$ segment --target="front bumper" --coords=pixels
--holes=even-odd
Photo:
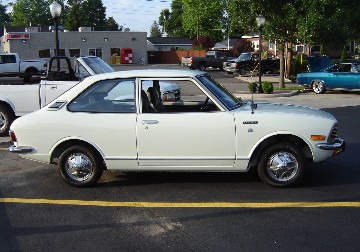
[[[340,153],[345,151],[345,141],[343,139],[337,138],[331,143],[323,143],[317,144],[317,147],[323,150],[332,150],[333,152],[332,156],[334,156]]]
[[[34,148],[31,147],[17,146],[14,145],[8,148],[10,152],[14,153],[18,153],[20,154],[25,153],[29,153],[34,151]]]

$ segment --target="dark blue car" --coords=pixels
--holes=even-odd
[[[312,89],[315,93],[320,94],[325,93],[327,89],[338,90],[347,90],[360,91],[360,62],[353,63],[338,63],[319,71],[314,72],[302,73],[297,75],[297,81],[299,85],[307,86]]]

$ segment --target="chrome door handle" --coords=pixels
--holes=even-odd
[[[157,120],[143,120],[142,123],[145,124],[159,124],[159,121]]]

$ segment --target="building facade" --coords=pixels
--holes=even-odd
[[[131,32],[109,31],[94,31],[90,28],[88,29],[79,29],[79,31],[65,31],[59,30],[59,55],[68,57],[94,55],[99,57],[109,64],[123,64],[140,63],[142,59],[147,59],[147,32]],[[4,27],[4,34],[1,38],[1,43],[0,52],[5,53],[18,53],[21,59],[26,60],[38,58],[49,58],[55,55],[55,33],[48,27]],[[126,51],[126,57],[121,53]]]

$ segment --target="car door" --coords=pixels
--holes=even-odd
[[[232,113],[224,111],[201,112],[185,109],[186,112],[163,112],[159,113],[151,112],[147,113],[139,112],[137,119],[137,144],[139,165],[141,169],[146,170],[232,170],[234,166],[235,154],[235,128],[234,117]],[[196,89],[188,89],[192,91],[187,92],[185,86],[181,84],[181,104],[196,104],[196,99],[205,100],[206,96],[197,93]]]
[[[52,81],[44,80],[40,82],[41,107],[43,107],[48,104],[62,94],[78,83],[78,81]]]

